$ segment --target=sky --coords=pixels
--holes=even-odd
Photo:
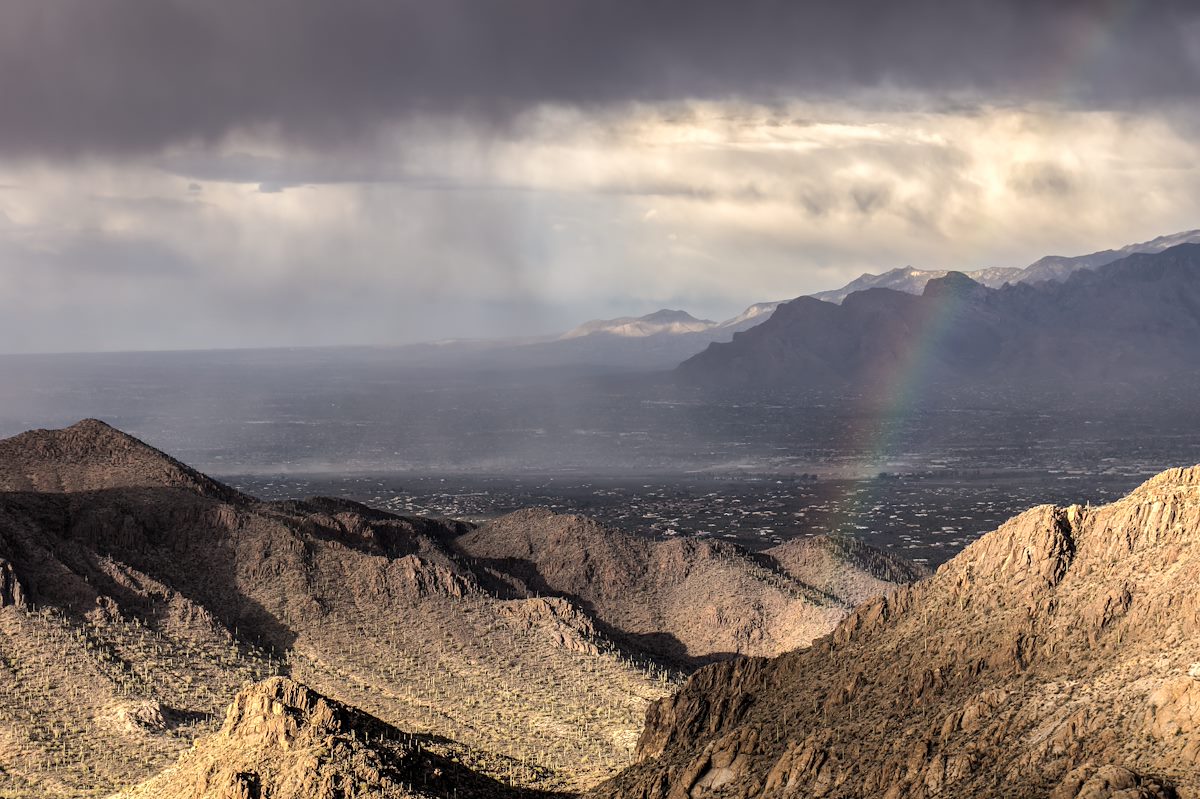
[[[713,320],[733,316],[747,305],[837,287],[860,275],[905,265],[943,269],[1023,266],[1046,254],[1078,255],[1200,226],[1200,3],[1111,0],[1003,1],[579,0],[3,0],[0,4],[0,353],[402,343],[434,339],[533,335],[565,330],[584,320],[680,307]]]

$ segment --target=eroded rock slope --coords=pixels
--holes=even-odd
[[[679,693],[653,705],[638,747],[639,763],[591,794],[626,799],[725,797],[912,797],[957,796],[1081,798],[1200,795],[1200,467],[1166,471],[1114,504],[1096,508],[1043,506],[1027,511],[973,544],[929,579],[864,605],[810,649],[770,659],[746,659],[709,666],[696,673]]]

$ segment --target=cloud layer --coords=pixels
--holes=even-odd
[[[1047,253],[1076,254],[1200,226],[1200,125],[1200,9],[1192,2],[1059,2],[783,2],[516,0],[497,1],[305,0],[40,0],[3,4],[0,16],[0,352],[57,350],[372,343],[563,330],[586,318],[682,307],[711,318],[732,315],[748,304],[835,287],[860,274],[906,264],[940,269],[1023,265]]]
[[[801,3],[784,0],[646,0],[642,2],[590,2],[586,0],[386,0],[255,0],[42,0],[6,3],[0,13],[0,95],[6,99],[0,151],[23,154],[131,153],[191,140],[216,140],[234,131],[265,127],[289,139],[328,146],[371,134],[381,126],[415,114],[452,113],[503,123],[527,108],[543,104],[583,105],[730,98],[758,101],[882,89],[1019,101],[1060,101],[1100,108],[1196,98],[1200,84],[1200,8],[1187,0],[960,0],[950,3],[934,0]]]

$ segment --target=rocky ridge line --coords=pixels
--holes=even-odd
[[[710,666],[694,675],[679,693],[652,705],[638,748],[639,763],[589,795],[627,799],[670,799],[714,797],[827,797],[1050,796],[1060,799],[1200,796],[1200,593],[1200,467],[1163,472],[1110,506],[1036,507],[987,534],[939,569],[935,577],[864,605],[808,651]]]

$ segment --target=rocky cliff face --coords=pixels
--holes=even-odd
[[[830,635],[806,651],[716,665],[694,675],[679,693],[652,706],[638,749],[639,763],[593,793],[597,797],[861,797],[1006,796],[1103,797],[1200,796],[1200,471],[1199,467],[1163,472],[1117,503],[1097,508],[1044,506],[1027,511],[976,542],[925,581],[860,607]]]

